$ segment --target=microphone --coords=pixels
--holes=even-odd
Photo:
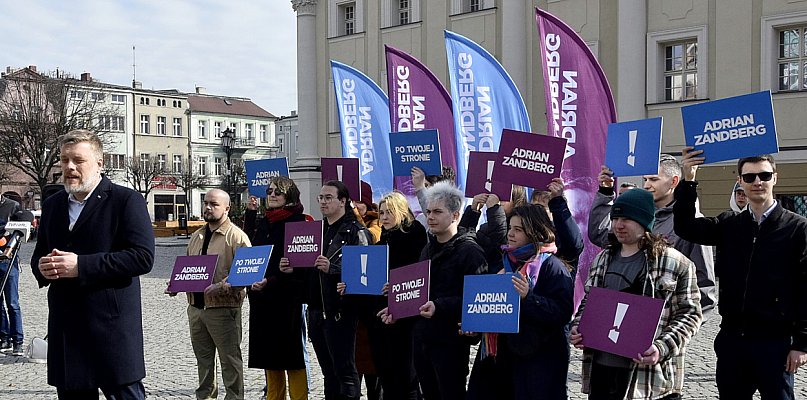
[[[34,215],[29,211],[19,211],[11,216],[10,220],[5,226],[6,233],[3,239],[6,239],[7,242],[5,250],[0,254],[0,258],[11,258],[12,254],[19,246],[21,242],[27,242],[29,238],[31,229],[31,224],[34,219]]]

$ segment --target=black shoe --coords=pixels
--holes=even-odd
[[[13,348],[11,343],[9,342],[2,341],[1,343],[0,341],[0,352],[3,353],[11,353]]]
[[[24,355],[22,343],[15,343],[11,352],[12,357],[13,356],[22,356]]]

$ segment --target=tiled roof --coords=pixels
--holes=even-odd
[[[245,116],[249,116],[267,118],[276,118],[275,116],[248,100],[223,97],[192,95],[188,95],[188,101],[191,112],[199,112]]]

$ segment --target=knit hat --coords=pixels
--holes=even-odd
[[[740,182],[735,182],[735,183],[734,187],[733,192],[741,191],[744,192],[744,188],[738,183]]]
[[[360,202],[365,204],[368,208],[373,209],[373,195],[371,186],[366,182],[362,180],[361,182],[360,195]]]
[[[652,231],[655,215],[655,206],[652,194],[646,190],[637,188],[625,192],[617,197],[613,204],[611,211],[611,218],[623,217],[633,220],[643,227],[648,231]]]

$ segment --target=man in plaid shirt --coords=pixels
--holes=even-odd
[[[642,354],[631,359],[592,349],[584,349],[582,392],[589,393],[589,399],[656,399],[673,400],[682,399],[685,347],[699,327],[702,320],[699,289],[693,262],[667,244],[664,239],[651,233],[655,210],[652,193],[638,188],[626,192],[617,198],[611,210],[612,226],[617,241],[598,254],[593,263],[585,286],[587,293],[592,286],[663,299],[665,303],[652,345]],[[577,331],[587,300],[586,294],[572,323],[570,342],[578,348],[585,348],[582,344],[583,333]]]

